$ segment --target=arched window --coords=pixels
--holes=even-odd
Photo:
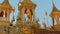
[[[25,12],[27,15],[29,20],[32,21],[32,16],[33,14],[31,9],[27,8],[25,11]]]
[[[0,17],[3,17],[4,13],[3,9],[0,13]],[[5,17],[7,17],[7,12],[5,10]]]
[[[26,11],[30,11],[31,15],[33,15],[32,10],[27,8],[26,10],[25,8],[25,13],[29,13]]]

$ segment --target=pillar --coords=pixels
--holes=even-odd
[[[35,15],[35,11],[34,10],[36,9],[32,9],[33,13],[33,22],[35,23],[36,20]]]
[[[59,22],[59,18],[57,16],[55,18],[58,25]]]
[[[52,26],[53,24],[52,28],[54,31],[54,18],[52,18]]]
[[[24,17],[25,9],[26,8],[22,8],[21,12],[20,10],[21,13],[20,18],[21,16],[21,21],[24,22],[25,20],[25,15]]]

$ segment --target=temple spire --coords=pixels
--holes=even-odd
[[[10,2],[8,0],[4,0],[4,2]]]
[[[3,1],[7,1],[9,0],[5,0]]]
[[[54,3],[54,1],[52,1],[53,9],[53,11],[57,11],[56,10],[58,11]]]
[[[31,0],[23,0],[23,2],[29,3],[33,3],[32,2]]]
[[[5,5],[10,5],[9,2],[9,0],[4,0],[2,4]]]
[[[21,2],[21,0],[18,1]]]

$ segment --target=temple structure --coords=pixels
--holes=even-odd
[[[11,5],[10,6],[9,0],[5,0],[1,3],[0,4],[0,34],[35,34],[37,29],[39,30],[40,28],[40,26],[37,19],[35,17],[35,11],[34,11],[36,7],[36,3],[35,5],[31,0],[23,0],[23,1],[18,3],[18,9],[19,11],[16,24],[14,27],[12,24],[14,20],[14,16],[13,15],[13,19],[10,23],[10,15],[14,10]]]
[[[60,21],[59,19],[60,17],[60,12],[56,7],[52,1],[53,7],[52,11],[50,15],[52,19],[52,24],[53,22],[52,26],[53,25],[52,27],[54,31],[55,30],[58,31],[60,27],[58,26],[57,26],[58,24],[59,25]],[[57,25],[56,25],[54,25],[56,21],[56,23],[57,23]]]
[[[4,23],[7,25],[8,22],[10,22],[10,14],[13,10],[11,6],[12,5],[10,5],[8,0],[4,0],[1,4],[0,2],[0,23]],[[1,25],[3,24],[0,24]]]
[[[20,31],[17,31],[21,34],[34,34],[35,30],[34,32],[34,28],[38,28],[39,30],[40,26],[38,23],[37,19],[35,17],[35,11],[34,11],[36,7],[36,3],[35,5],[31,0],[23,0],[23,1],[18,3],[18,11],[19,9],[17,21],[17,26],[19,29],[18,30]]]
[[[14,29],[14,27],[10,27],[10,15],[12,11],[13,13],[13,9],[9,2],[9,0],[5,0],[1,3],[0,4],[0,34],[15,34],[15,31],[13,31]]]

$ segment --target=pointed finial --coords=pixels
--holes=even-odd
[[[15,11],[15,7],[14,6],[13,13]]]
[[[48,15],[46,9],[45,12],[45,16],[47,16]]]
[[[21,0],[18,1],[21,2]]]
[[[31,0],[23,0],[23,2],[31,2]]]
[[[18,6],[21,6],[21,0],[19,0]]]
[[[52,0],[53,7],[54,5],[55,7],[54,2],[53,0]]]
[[[5,0],[3,1],[7,1],[9,0]]]
[[[54,10],[56,7],[53,0],[52,0],[52,3]]]
[[[53,1],[52,0],[53,10],[53,11],[57,10],[58,12],[58,10],[55,5]]]

